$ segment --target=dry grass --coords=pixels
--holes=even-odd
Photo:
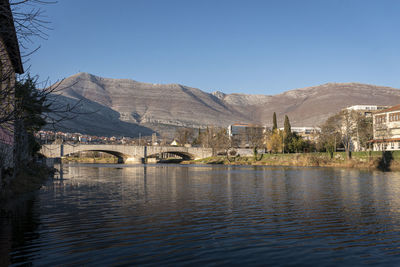
[[[272,166],[309,166],[332,167],[371,169],[379,169],[379,163],[382,158],[382,154],[376,152],[368,154],[368,152],[356,152],[352,159],[347,160],[344,153],[335,153],[333,158],[331,159],[328,153],[285,154],[265,154],[261,160],[255,161],[253,157],[238,157],[233,160],[229,161],[224,157],[212,157],[196,161],[190,161],[185,163],[223,164],[230,165],[247,165]],[[388,169],[392,171],[400,171],[400,158],[396,154],[392,160]]]

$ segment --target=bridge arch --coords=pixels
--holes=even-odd
[[[139,163],[145,158],[154,157],[158,154],[168,153],[180,156],[183,159],[196,159],[208,157],[212,155],[212,149],[208,148],[190,147],[179,147],[157,146],[136,146],[112,144],[52,144],[48,145],[42,145],[41,152],[44,156],[52,158],[59,158],[74,153],[88,151],[96,151],[111,154],[122,160],[122,162]]]
[[[124,163],[130,156],[128,155],[117,151],[100,149],[84,149],[80,150],[77,150],[63,155],[66,156],[73,154],[84,152],[100,152],[109,154],[114,156],[117,157],[118,161],[118,163]]]
[[[190,160],[195,159],[195,156],[193,154],[183,151],[176,151],[172,150],[168,151],[162,151],[146,155],[150,158],[155,157],[163,158],[162,157],[162,155],[168,154],[172,154],[180,157],[184,160]]]

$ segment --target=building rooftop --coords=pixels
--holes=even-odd
[[[393,106],[389,108],[382,110],[378,112],[375,113],[377,114],[389,112],[396,111],[400,111],[400,103],[399,105]]]
[[[390,107],[391,106],[381,105],[355,105],[345,108],[348,110],[372,110],[370,111],[382,110]]]
[[[246,127],[263,127],[263,126],[255,124],[247,123],[235,123],[230,126]]]

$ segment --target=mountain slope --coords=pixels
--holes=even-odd
[[[99,121],[99,129],[112,122],[123,122],[127,125],[133,125],[129,131],[120,126],[122,131],[126,135],[133,135],[137,134],[135,127],[144,126],[157,131],[173,130],[176,126],[201,127],[208,125],[226,126],[232,123],[239,122],[259,123],[265,125],[271,125],[273,111],[278,114],[278,123],[282,124],[284,114],[288,115],[293,126],[317,126],[324,122],[327,117],[350,105],[363,104],[394,105],[400,103],[400,90],[394,88],[354,83],[333,83],[293,90],[276,95],[225,94],[221,92],[207,93],[198,89],[176,84],[157,84],[143,83],[126,79],[111,79],[98,77],[87,73],[79,73],[64,80],[60,87],[64,88],[62,95],[70,99],[80,100],[105,109],[107,114],[113,114],[113,119],[109,121]],[[83,118],[78,118],[71,122],[78,130]],[[96,122],[92,122],[91,129],[97,129]]]
[[[131,80],[121,79],[107,79],[95,76],[85,73],[80,73],[66,79],[61,85],[67,89],[63,90],[63,95],[80,99],[88,99],[111,108],[120,113],[120,119],[124,121],[143,124],[152,124],[157,123],[181,126],[198,126],[210,124],[220,125],[222,123],[232,123],[239,119],[245,121],[250,120],[248,117],[238,112],[225,104],[225,102],[212,95],[197,89],[176,84],[161,85],[157,84],[142,83]]]

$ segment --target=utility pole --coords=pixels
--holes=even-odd
[[[141,133],[139,133],[139,147],[141,144]]]

